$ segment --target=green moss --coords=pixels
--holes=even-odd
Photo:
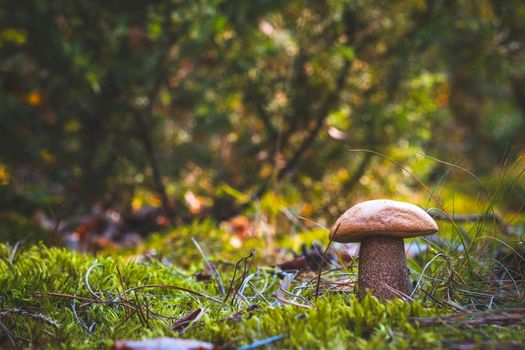
[[[0,245],[0,301],[4,314],[0,320],[20,346],[55,349],[80,349],[107,348],[117,339],[149,338],[159,336],[178,336],[196,338],[220,344],[243,345],[275,335],[283,335],[283,339],[271,344],[267,348],[315,349],[440,348],[445,341],[524,341],[524,326],[504,327],[486,326],[467,330],[445,325],[437,327],[422,327],[413,318],[444,314],[450,310],[426,307],[420,300],[408,305],[400,300],[382,303],[370,296],[359,302],[353,294],[328,294],[320,298],[309,309],[277,303],[271,296],[277,289],[278,276],[272,269],[261,269],[253,275],[253,284],[273,304],[269,305],[252,290],[246,289],[243,294],[249,304],[258,304],[259,308],[243,314],[241,319],[230,317],[238,310],[247,307],[246,303],[231,304],[231,298],[224,304],[179,290],[155,287],[141,289],[122,294],[122,284],[125,289],[152,284],[178,286],[215,298],[223,299],[217,284],[212,280],[200,282],[186,269],[171,267],[154,259],[129,259],[89,255],[71,252],[64,249],[34,245],[13,255],[5,245]],[[181,335],[170,329],[175,320],[198,308],[205,314]],[[143,312],[135,312],[129,307],[124,307],[124,297],[135,307],[139,304]],[[4,331],[0,338],[0,345],[9,346],[10,342]],[[233,268],[229,267],[222,275],[225,281],[232,277]],[[56,327],[35,315],[44,315],[58,323]],[[197,269],[201,262],[185,263],[192,269]],[[88,298],[98,302],[71,299],[75,296]],[[86,277],[91,289],[98,297],[93,296],[86,283]]]
[[[208,284],[196,283],[192,277],[181,274],[155,261],[146,263],[134,262],[126,262],[108,257],[92,257],[56,248],[48,248],[38,245],[16,255],[12,262],[8,257],[5,245],[0,247],[0,294],[4,309],[22,308],[31,312],[45,314],[60,324],[59,328],[55,329],[29,317],[14,313],[2,321],[15,335],[31,340],[32,344],[67,348],[84,346],[88,348],[109,343],[111,339],[122,337],[136,337],[166,334],[168,321],[147,316],[147,325],[137,317],[132,317],[126,322],[126,311],[118,297],[122,292],[122,287],[117,270],[117,264],[120,268],[124,285],[128,288],[149,284],[170,284],[206,293],[215,293],[214,287]],[[168,289],[152,288],[129,293],[127,297],[131,299],[137,298],[141,303],[148,303],[148,307],[160,313],[176,317],[199,306],[196,300],[189,298],[186,293]],[[88,290],[86,277],[92,290],[96,292],[101,299],[115,302],[89,304],[71,299],[75,295],[95,299]],[[81,322],[87,327],[94,327],[92,334],[83,329]],[[64,294],[64,297],[48,295],[49,292]],[[91,273],[86,275],[91,266]],[[79,321],[75,316],[76,311]]]
[[[219,339],[224,340],[231,338],[241,339],[242,344],[276,335],[284,335],[283,339],[272,348],[292,348],[297,349],[310,348],[314,349],[363,348],[392,347],[390,348],[428,347],[438,343],[436,336],[430,333],[419,334],[416,330],[416,325],[410,322],[409,318],[429,314],[430,310],[423,309],[419,303],[408,305],[399,300],[387,303],[379,303],[376,298],[368,297],[360,303],[354,296],[333,295],[319,300],[314,306],[307,310],[293,306],[275,307],[265,307],[241,325],[233,322],[218,327],[210,324],[200,329],[195,329],[190,333],[196,337],[209,337],[209,340]]]

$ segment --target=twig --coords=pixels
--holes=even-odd
[[[525,324],[525,308],[517,308],[513,309],[492,309],[491,311],[475,312],[460,312],[452,315],[424,318],[413,318],[413,320],[418,322],[422,326],[433,326],[441,324],[455,324],[461,327],[467,327],[485,325],[494,325]]]
[[[171,19],[171,11],[166,11],[164,21],[164,30],[169,34],[165,43],[165,50],[159,56],[155,65],[155,75],[151,89],[148,93],[147,105],[143,114],[136,109],[132,109],[132,115],[135,121],[138,126],[137,130],[139,138],[143,145],[152,173],[155,189],[160,198],[162,206],[169,220],[173,220],[173,209],[167,194],[166,188],[162,180],[162,175],[158,161],[155,147],[155,143],[152,138],[151,129],[146,121],[152,118],[154,107],[163,83],[168,75],[164,66],[171,50],[172,41],[174,36],[168,29]]]
[[[298,299],[299,298],[303,300],[307,304],[312,304],[312,302],[307,299],[306,298],[299,295],[300,294],[295,294],[287,290],[279,288],[283,293],[288,295],[294,297],[294,299]],[[282,296],[284,295],[279,295]]]
[[[297,216],[298,218],[306,221],[311,223],[327,232],[330,232],[330,230],[325,226],[315,221],[305,217],[298,215]]]
[[[225,290],[223,282],[220,274],[218,270],[210,263],[205,254],[203,250],[200,246],[198,242],[192,237],[191,239],[194,244],[199,252],[203,258],[203,259],[209,270],[213,272],[216,277],[217,283],[218,281],[223,297],[225,294]]]
[[[254,290],[256,294],[260,297],[269,305],[271,305],[271,304],[257,288],[250,282],[248,282],[248,283],[252,289],[253,290]]]
[[[116,269],[119,277],[119,281],[121,286],[122,292],[122,294],[125,300],[127,300],[127,295],[124,282],[123,277],[120,270],[118,266],[118,264],[115,264]],[[126,312],[127,316],[130,316],[131,312],[126,308]]]
[[[244,297],[244,292],[248,284],[253,279],[257,276],[257,273],[252,273],[244,278],[239,288],[238,289],[237,294],[243,295]]]
[[[391,292],[395,294],[399,297],[405,301],[409,301],[412,302],[415,300],[408,295],[394,288],[383,282],[382,281],[382,285]]]
[[[233,295],[231,305],[233,306],[236,297],[239,293],[245,300],[248,305],[248,303],[243,294],[240,294],[244,291],[243,286],[245,285],[245,281],[247,280],[249,276],[248,274],[253,264],[254,259],[255,255],[255,251],[253,250],[252,249],[249,256],[244,260],[243,273],[240,279],[241,281],[236,289],[234,294]],[[250,262],[248,264],[248,260],[251,258]]]
[[[272,295],[272,296],[279,301],[283,303],[288,304],[299,307],[309,309],[310,307],[311,306],[303,304],[293,301],[289,300],[279,295],[275,294]]]
[[[135,290],[133,294],[137,307],[136,311],[140,322],[141,322],[141,325],[146,326],[148,326],[148,321],[146,317],[145,318],[144,313],[142,310],[142,306],[138,298],[138,295]]]
[[[275,179],[279,182],[281,180],[296,167],[304,153],[310,148],[321,130],[330,111],[337,102],[343,89],[348,76],[352,61],[346,59],[337,80],[335,89],[325,100],[319,110],[315,125],[308,133],[299,146],[298,146],[282,168],[277,172],[276,176],[262,183],[262,184],[249,201],[245,204],[250,203],[254,200],[261,198],[263,194],[267,191],[271,181]],[[287,141],[290,137],[285,137]]]
[[[262,340],[256,341],[246,346],[240,347],[235,350],[251,350],[255,349],[259,347],[265,346],[279,340],[283,339],[285,337],[282,335],[277,335]]]
[[[146,288],[154,288],[171,289],[183,291],[218,303],[222,303],[224,302],[220,300],[211,296],[198,292],[194,291],[190,289],[174,285],[152,284],[147,284],[145,285],[139,286],[131,288],[126,291],[128,293],[132,291],[133,291]]]
[[[19,308],[12,308],[14,309],[9,309],[2,311],[0,311],[0,317],[6,317],[14,314],[16,315],[20,315],[32,318],[46,323],[58,329],[59,328],[59,324],[48,316],[41,313],[35,313]]]
[[[63,294],[64,293],[50,292],[43,292],[41,293],[37,293],[37,295],[39,294],[43,294],[56,297],[67,299],[85,301],[83,302],[98,303],[104,303],[104,301],[99,300],[95,300],[91,298],[73,295]]]
[[[98,294],[93,291],[89,283],[89,276],[93,269],[97,267],[103,267],[103,265],[101,264],[95,264],[91,266],[90,266],[87,271],[85,275],[85,283],[88,290],[97,300],[102,300],[102,299]]]
[[[494,213],[470,214],[465,214],[461,215],[457,214],[448,216],[440,211],[429,211],[428,214],[433,218],[437,220],[449,221],[462,222],[478,222],[482,221],[487,222],[493,222],[499,225],[503,224],[502,218],[498,215]]]
[[[73,301],[71,305],[71,308],[73,312],[73,314],[76,320],[81,327],[86,333],[90,333],[89,330],[89,329],[82,320],[81,321],[76,310],[76,299],[73,299]]]
[[[225,303],[228,299],[229,298],[234,286],[235,281],[237,272],[239,268],[239,265],[244,262],[245,263],[244,268],[243,274],[245,274],[247,265],[246,266],[247,259],[255,257],[254,256],[255,252],[252,250],[248,256],[243,257],[236,262],[234,269],[234,273],[230,282],[230,284],[227,293],[222,302]],[[234,298],[237,291],[237,289],[234,293]],[[253,258],[252,261],[253,263]]]
[[[203,310],[199,308],[186,314],[182,317],[176,320],[170,328],[175,331],[180,329],[189,324],[196,319],[196,318],[202,311]]]
[[[6,326],[1,322],[0,323],[0,327],[4,332],[7,336],[13,345],[14,346],[16,346],[16,342],[15,341],[14,336]]]
[[[319,294],[320,288],[321,276],[323,264],[321,263],[319,267],[319,269],[317,279],[317,283],[315,293],[315,298],[317,301]],[[332,242],[332,240],[330,240],[328,245],[325,250],[323,254],[323,258],[325,256]],[[340,222],[335,229],[334,234],[335,235],[338,231],[340,226]]]

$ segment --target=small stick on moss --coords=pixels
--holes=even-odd
[[[45,295],[57,297],[67,299],[83,301],[86,303],[80,305],[80,307],[84,307],[93,304],[109,304],[114,303],[114,301],[101,299],[98,300],[86,297],[66,294],[54,292],[44,292],[42,293],[40,292],[36,295]],[[136,309],[131,302],[121,297],[120,298],[120,304],[136,312]]]
[[[201,313],[202,309],[199,308],[186,314],[182,317],[176,320],[170,328],[175,331],[182,329],[185,326],[189,324]]]
[[[245,275],[247,272],[247,260],[254,257],[256,253],[252,250],[249,255],[245,256],[238,260],[236,264],[235,263],[234,271],[227,293],[222,302],[225,303],[228,299],[229,298],[232,291],[233,290],[237,272],[241,263],[244,263],[243,274],[243,279],[242,279],[244,282]],[[233,299],[235,297],[237,290],[238,289],[236,289],[233,295]],[[251,267],[251,262],[250,264],[250,269]],[[253,263],[253,259],[252,258],[252,263]]]
[[[14,336],[6,326],[1,322],[0,323],[0,328],[2,329],[9,339],[13,346],[16,346],[16,342],[15,341]]]
[[[119,280],[121,286],[123,298],[125,300],[127,300],[127,295],[124,281],[119,267],[118,264],[115,264],[116,269],[118,274]],[[129,317],[131,313],[131,311],[129,311],[126,307],[125,311],[127,316]]]
[[[73,299],[73,301],[71,305],[71,308],[73,312],[73,314],[76,320],[81,327],[85,332],[89,334],[89,329],[85,324],[79,317],[76,308],[76,299]]]
[[[295,299],[300,299],[304,301],[306,305],[312,304],[312,302],[304,297],[300,296],[299,294],[295,294],[287,290],[283,289],[279,287],[279,291],[280,290],[284,293],[294,298]],[[283,296],[282,294],[279,296]]]
[[[98,301],[91,298],[73,295],[66,294],[54,292],[45,292],[41,293],[37,293],[37,295],[41,295],[39,294],[57,297],[67,299],[84,301],[85,302],[97,303],[101,303],[101,301]]]
[[[244,290],[243,288],[250,275],[248,275],[251,268],[252,267],[255,255],[255,252],[252,250],[249,256],[245,259],[243,269],[243,273],[240,279],[240,282],[234,293],[232,298],[231,305],[233,306],[237,296],[241,295],[240,296],[245,299],[246,303],[249,304],[243,294],[242,294]],[[248,264],[248,261],[251,256],[251,259]]]
[[[276,294],[273,294],[272,296],[279,301],[283,303],[288,304],[299,307],[309,309],[310,307],[311,306],[303,304],[293,301],[289,300],[283,297]]]
[[[415,300],[408,295],[388,285],[387,283],[381,282],[383,288],[384,288],[392,293],[401,299],[405,301],[415,302],[413,301]]]
[[[240,347],[236,349],[238,350],[251,350],[255,349],[259,347],[265,346],[279,340],[283,339],[285,337],[282,335],[275,335],[277,336],[268,337],[268,338],[256,341],[246,346]]]
[[[133,295],[136,303],[137,309],[136,308],[137,314],[137,315],[141,324],[141,325],[145,326],[149,328],[149,326],[147,318],[142,310],[142,306],[138,298],[136,291],[134,291]]]
[[[317,279],[317,282],[315,294],[315,300],[317,300],[319,295],[320,290],[320,286],[322,270],[323,265],[321,261],[319,268]],[[330,240],[323,254],[323,258],[325,257],[327,253],[330,246],[331,246],[332,240]],[[340,225],[339,223],[335,229],[334,234],[339,230]]]
[[[250,282],[248,282],[248,283],[254,292],[269,305],[271,305],[271,304],[257,288]]]
[[[139,286],[128,289],[126,292],[127,293],[141,289],[148,288],[156,288],[171,289],[183,291],[218,303],[223,304],[223,301],[208,295],[194,291],[190,289],[174,285],[151,284],[150,284],[146,284],[146,285]]]
[[[525,324],[525,308],[516,308],[514,309],[495,309],[490,311],[476,312],[461,312],[447,316],[443,316],[424,318],[413,318],[413,320],[418,322],[422,326],[434,326],[444,324],[454,324],[460,327],[474,327],[492,325],[496,325],[503,326],[510,325]]]
[[[13,309],[9,309],[2,311],[0,311],[0,317],[6,317],[12,315],[19,315],[28,317],[41,321],[50,325],[58,329],[59,328],[59,324],[48,316],[41,313],[35,313],[19,308],[11,308]]]
[[[207,258],[203,250],[200,246],[198,242],[192,237],[191,239],[194,244],[199,252],[203,258],[204,261],[208,268],[215,276],[220,288],[222,296],[223,295],[224,296],[226,292],[225,291],[224,285],[220,274],[217,268],[214,267]]]

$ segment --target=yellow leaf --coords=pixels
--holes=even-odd
[[[0,185],[6,185],[8,184],[10,180],[10,176],[8,171],[6,167],[0,164]]]
[[[26,99],[26,103],[32,106],[38,106],[42,104],[43,103],[43,99],[42,95],[38,92],[36,91],[34,91],[27,94]]]
[[[40,151],[40,155],[42,159],[44,162],[45,163],[49,165],[55,164],[57,161],[56,157],[48,150],[46,149]]]

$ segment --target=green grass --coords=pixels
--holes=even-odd
[[[234,348],[276,335],[284,337],[265,348],[320,349],[443,348],[457,342],[484,344],[525,343],[525,325],[491,321],[482,311],[487,311],[489,316],[501,309],[520,310],[523,300],[523,281],[519,264],[512,266],[515,256],[513,249],[520,249],[522,242],[518,239],[507,239],[505,244],[493,239],[473,239],[469,244],[470,266],[467,266],[453,227],[442,225],[444,244],[431,242],[427,252],[409,261],[412,279],[421,281],[411,304],[399,300],[380,302],[370,296],[359,302],[349,288],[339,288],[356,277],[355,268],[332,269],[323,273],[322,297],[315,299],[315,273],[291,275],[271,266],[276,257],[266,254],[262,238],[247,239],[241,249],[230,246],[228,234],[212,222],[207,221],[151,237],[141,248],[124,251],[106,251],[95,256],[37,244],[29,245],[16,249],[4,244],[0,245],[0,346],[4,348],[17,347],[77,349],[109,348],[117,339],[134,339],[164,336],[195,338],[229,348]],[[225,295],[217,277],[199,280],[197,272],[212,276],[192,239],[196,240],[207,257],[219,270]],[[171,328],[176,321],[191,312],[199,315],[197,320],[175,330]],[[296,248],[296,241],[287,235],[273,243],[282,248]],[[280,283],[297,298],[285,293],[282,297],[292,302],[284,304],[274,297]],[[473,312],[469,317],[456,320],[432,318],[454,314],[458,312]],[[326,243],[326,235],[318,231],[304,233],[308,240],[317,236]],[[469,236],[475,237],[478,228],[474,226],[464,228]],[[503,254],[509,259],[496,262],[495,253]],[[476,327],[470,326],[465,320],[480,320]],[[490,232],[490,225],[483,225],[484,232]],[[256,256],[244,259],[253,250]],[[502,273],[502,263],[510,271]]]

